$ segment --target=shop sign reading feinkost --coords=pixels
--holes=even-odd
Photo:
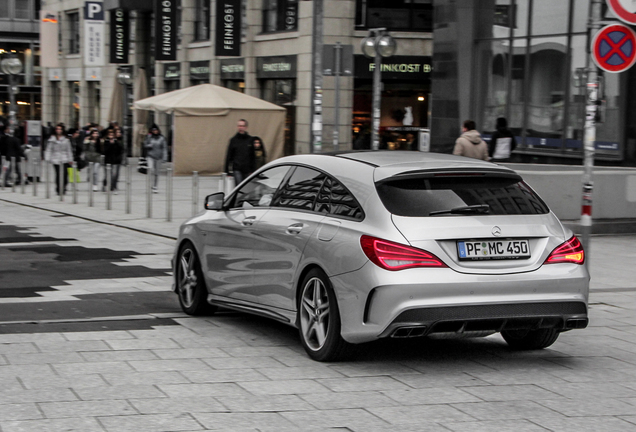
[[[215,54],[217,56],[240,56],[241,40],[241,0],[217,0]]]
[[[406,79],[411,80],[426,79],[430,79],[432,70],[432,56],[393,56],[391,57],[382,59],[381,69],[382,79],[398,79],[402,80]],[[361,55],[356,55],[354,61],[355,65],[354,74],[355,78],[372,79],[375,68],[375,64],[373,60]]]

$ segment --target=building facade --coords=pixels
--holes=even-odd
[[[374,63],[362,55],[360,44],[372,28],[387,28],[398,44],[395,55],[382,61],[381,146],[392,149],[418,149],[421,130],[431,128],[431,151],[450,152],[464,119],[473,119],[486,137],[493,131],[496,117],[506,117],[519,142],[514,158],[519,161],[581,163],[585,97],[581,72],[586,66],[589,53],[588,19],[592,0],[322,0],[322,54],[315,51],[315,1],[300,0],[104,0],[106,62],[101,67],[85,65],[86,23],[83,11],[89,0],[43,0],[42,8],[56,13],[60,28],[59,67],[46,69],[43,81],[42,120],[74,126],[94,122],[104,125],[112,119],[128,125],[134,141],[153,121],[169,132],[172,119],[163,113],[144,116],[132,109],[124,120],[122,98],[130,104],[138,98],[207,82],[232,88],[286,107],[287,113],[285,150],[287,154],[314,152],[316,59],[321,58],[322,152],[333,149],[336,124],[339,149],[369,147]],[[636,126],[636,100],[633,71],[620,74],[602,73],[603,103],[597,133],[597,160],[613,164],[636,164]],[[157,38],[157,11],[164,4],[176,7],[177,32],[172,60],[161,60],[165,41]],[[126,12],[128,33],[127,62],[110,63],[111,22],[120,11]],[[240,37],[228,43],[226,6],[240,10]],[[343,75],[336,80],[331,69],[334,48],[339,43],[350,56],[343,60]],[[135,83],[125,87],[117,83],[117,72],[123,67],[131,72]],[[615,19],[605,7],[604,19]]]
[[[43,107],[45,120],[73,126],[94,122],[104,125],[110,120],[124,120],[112,117],[117,110],[112,106],[120,104],[122,88],[116,79],[119,68],[129,67],[135,79],[134,85],[127,87],[127,98],[131,103],[138,93],[139,74],[145,74],[147,89],[140,93],[148,96],[203,83],[217,84],[255,96],[285,107],[287,111],[285,153],[290,154],[312,152],[312,84],[314,77],[314,2],[293,0],[242,0],[241,5],[240,49],[231,56],[218,55],[226,20],[219,2],[207,0],[181,0],[176,2],[178,29],[175,60],[162,61],[155,38],[157,1],[104,1],[106,27],[105,42],[106,62],[102,67],[86,67],[83,54],[86,39],[83,9],[87,2],[80,0],[48,0],[43,8],[54,12],[59,18],[61,42],[58,68],[47,68]],[[406,143],[410,130],[428,127],[432,44],[432,1],[410,2],[392,2],[369,0],[324,0],[323,41],[326,50],[338,43],[349,47],[354,56],[342,64],[351,64],[339,79],[339,148],[350,148],[357,135],[369,132],[373,63],[361,55],[360,41],[369,34],[368,28],[387,27],[397,42],[397,55],[384,61],[385,79],[382,103],[382,125],[393,129],[384,144],[396,148]],[[118,7],[124,9],[129,16],[130,38],[128,62],[124,64],[109,64],[111,22]],[[323,152],[333,148],[333,132],[335,123],[336,77],[324,75],[322,88]],[[156,122],[164,131],[170,129],[170,115],[156,114],[146,120],[146,126]],[[138,113],[132,110],[126,122],[137,135]]]
[[[41,98],[42,72],[39,62],[39,12],[40,4],[39,0],[0,0],[0,58],[15,56],[20,60],[23,66],[21,73],[16,76],[15,84],[19,90],[16,95],[17,111],[17,118],[23,120],[39,120],[41,116]],[[0,73],[0,115],[6,118],[9,114],[9,76]]]

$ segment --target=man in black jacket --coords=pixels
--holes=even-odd
[[[237,132],[235,136],[230,139],[226,157],[225,172],[229,173],[231,168],[233,172],[233,176],[237,185],[250,174],[254,171],[254,151],[251,137],[247,132],[248,122],[242,118],[237,124]]]
[[[6,187],[10,185],[9,180],[13,171],[15,170],[15,184],[17,185],[21,184],[22,178],[20,163],[22,157],[25,157],[24,151],[20,143],[19,139],[12,135],[9,125],[5,129],[5,135],[1,138],[3,142],[1,147],[6,151],[6,158],[10,163],[5,174],[4,182]],[[11,163],[11,158],[15,158],[14,163]]]

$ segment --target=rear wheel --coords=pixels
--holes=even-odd
[[[502,336],[511,348],[519,350],[534,350],[546,348],[552,345],[557,339],[560,332],[556,329],[551,328],[549,329],[525,330],[515,330],[503,331],[501,332]]]
[[[189,315],[208,315],[213,313],[218,309],[207,302],[207,290],[196,250],[192,244],[188,242],[182,246],[178,255],[176,271],[176,278],[177,292],[182,310]]]
[[[318,269],[313,269],[306,276],[302,282],[298,308],[298,325],[301,341],[307,353],[312,359],[325,362],[341,360],[345,359],[352,351],[352,346],[341,337],[341,324],[339,311],[336,298],[328,278],[324,272]]]

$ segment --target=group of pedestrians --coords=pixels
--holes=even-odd
[[[232,173],[236,186],[240,183],[253,172],[262,166],[266,163],[266,153],[264,144],[259,136],[250,136],[247,131],[248,123],[246,119],[242,119],[237,122],[237,133],[230,139],[226,155],[225,170],[226,173]]]
[[[59,124],[54,127],[54,132],[47,141],[45,146],[44,159],[53,165],[55,172],[56,194],[65,194],[70,177],[72,181],[78,181],[79,176],[73,171],[71,163],[75,161],[75,168],[78,172],[93,162],[92,178],[86,180],[92,185],[93,191],[99,191],[100,172],[103,172],[101,190],[106,192],[107,182],[107,174],[106,165],[111,165],[111,177],[110,188],[115,194],[119,193],[117,189],[120,169],[124,156],[124,150],[121,129],[114,127],[110,127],[104,130],[103,135],[96,127],[85,131],[85,137],[82,141],[82,130],[72,130],[67,134],[63,125]],[[102,155],[104,164],[102,168]],[[62,184],[62,191],[59,190]]]
[[[482,139],[480,134],[476,129],[475,121],[469,120],[463,121],[462,134],[456,141],[453,154],[463,156],[494,162],[506,162],[510,161],[511,153],[516,147],[516,142],[513,134],[508,128],[507,121],[503,116],[496,119],[496,130],[491,137],[489,145]]]

